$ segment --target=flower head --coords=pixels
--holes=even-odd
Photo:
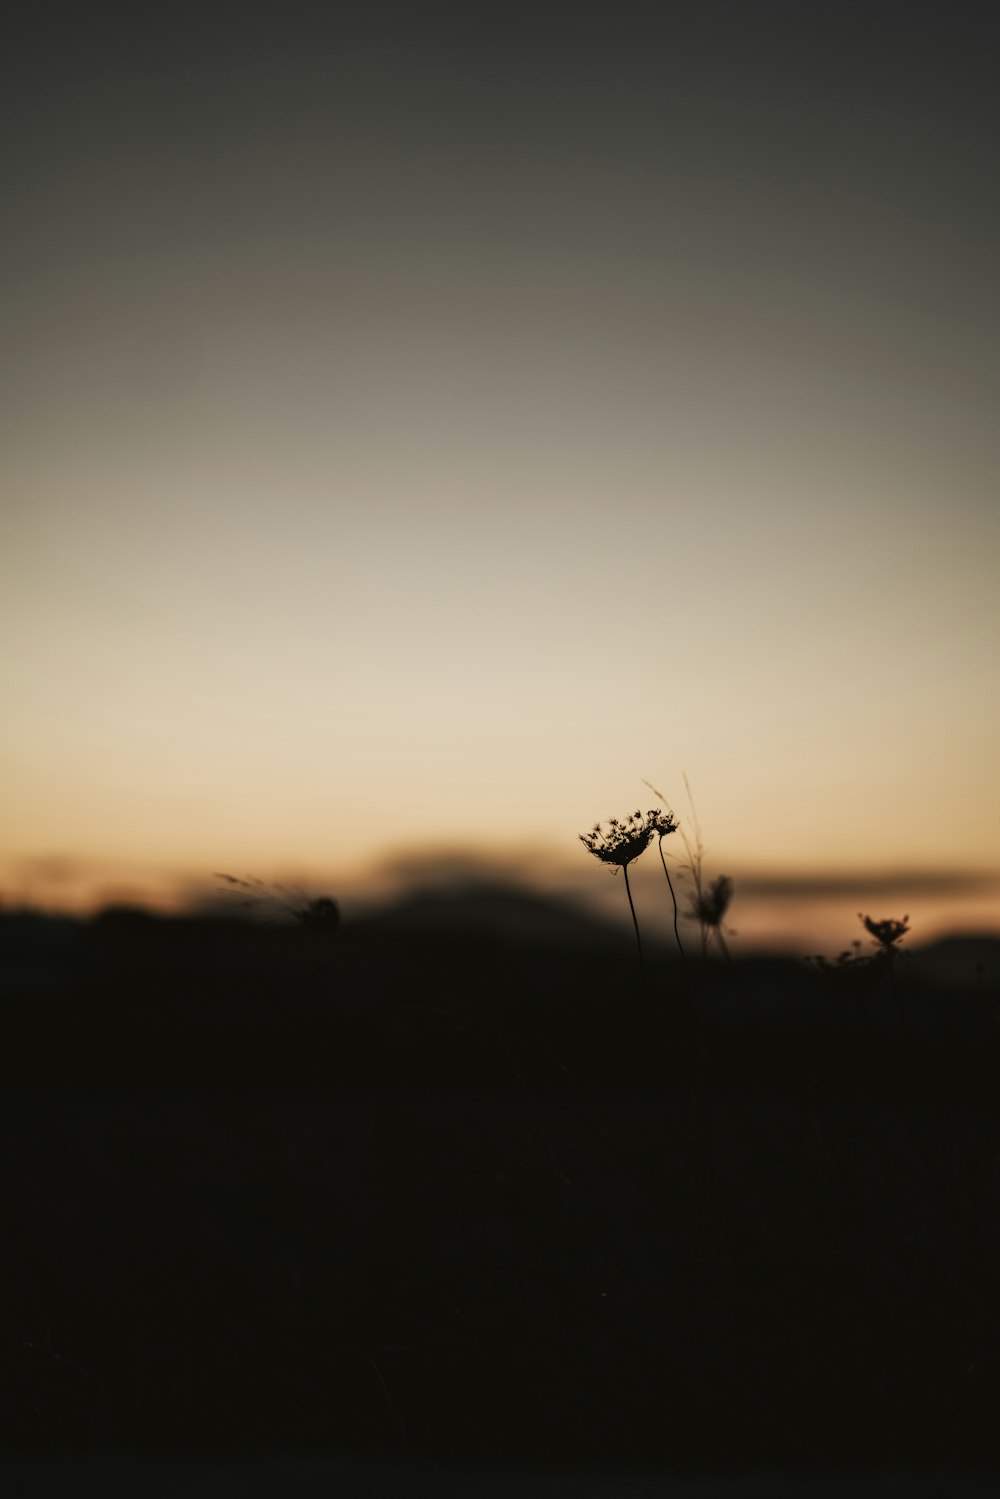
[[[668,810],[661,809],[655,812],[650,812],[646,815],[651,821],[651,832],[661,838],[677,831],[679,824],[678,820],[674,814]]]
[[[638,809],[625,820],[614,818],[609,820],[607,831],[603,831],[600,823],[596,824],[589,834],[580,835],[580,840],[593,855],[604,863],[624,868],[642,854],[658,831],[665,815],[658,811],[649,811],[644,814]]]
[[[692,899],[692,913],[704,927],[719,928],[731,903],[734,892],[734,883],[731,877],[723,875],[713,880],[706,889],[699,891]]]
[[[874,940],[876,947],[887,953],[894,951],[896,945],[909,930],[909,916],[905,916],[900,920],[891,918],[876,920],[859,912],[859,918]]]

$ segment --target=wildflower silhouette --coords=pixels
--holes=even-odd
[[[733,897],[734,883],[730,876],[720,875],[706,887],[700,887],[692,898],[691,906],[692,912],[701,925],[703,937],[703,953],[707,952],[708,934],[713,932],[726,960],[732,960],[722,932],[722,923]]]
[[[664,810],[656,813],[656,822],[655,831],[658,837],[658,845],[662,864],[673,906],[673,921],[675,937],[685,971],[687,966],[685,953],[680,939],[678,903],[667,865],[662,845],[663,838],[677,831],[679,826],[678,820],[669,807],[664,796],[649,781],[643,782],[652,789],[664,804]]]
[[[860,919],[872,938],[879,953],[891,957],[898,950],[897,945],[909,930],[909,916],[904,916],[902,920],[889,918],[877,920],[858,912]]]
[[[889,988],[901,1031],[907,1029],[906,1018],[895,980],[895,960],[899,950],[898,945],[909,930],[909,918],[906,914],[901,920],[890,918],[876,920],[865,914],[858,912],[859,918],[872,938],[875,949],[872,961],[883,963],[888,974]]]
[[[622,869],[636,936],[640,967],[644,967],[640,933],[628,876],[628,866],[645,851],[656,832],[662,814],[655,810],[645,813],[637,810],[624,821],[614,818],[609,821],[607,831],[603,831],[601,823],[596,823],[590,833],[579,836],[582,843],[599,861]]]

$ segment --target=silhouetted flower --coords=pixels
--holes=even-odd
[[[734,895],[734,883],[731,877],[723,875],[713,880],[706,889],[699,891],[692,899],[692,914],[706,927],[719,929]]]
[[[644,852],[659,829],[659,825],[666,814],[654,810],[644,814],[637,810],[624,821],[614,818],[610,819],[607,832],[603,832],[599,823],[587,835],[580,835],[580,840],[591,853],[601,861],[624,869]]]
[[[728,961],[730,956],[723,932],[722,923],[733,898],[734,883],[731,877],[721,875],[704,887],[700,880],[700,869],[695,869],[696,893],[691,897],[690,908],[692,914],[701,926],[703,956],[707,956],[707,946],[710,933],[714,933],[717,944]]]
[[[668,887],[673,909],[673,926],[675,938],[682,963],[686,972],[687,962],[680,936],[679,923],[679,911],[676,893],[671,879],[662,844],[664,837],[677,831],[679,827],[679,821],[671,810],[662,793],[649,781],[644,781],[663,803],[663,809],[657,812],[654,830],[658,837],[661,862]],[[682,831],[681,836],[690,859],[692,858],[692,851],[686,836]],[[692,859],[691,868],[695,867]]]
[[[872,937],[877,947],[884,953],[890,953],[896,950],[896,945],[909,931],[909,916],[904,916],[901,920],[888,918],[877,920],[858,912],[859,918]]]
[[[645,813],[637,810],[624,821],[612,817],[609,821],[607,832],[602,831],[600,822],[587,835],[579,835],[581,843],[599,860],[622,870],[636,937],[640,968],[643,962],[640,932],[629,883],[628,866],[646,850],[661,822],[663,814],[655,810]]]
[[[651,826],[653,834],[661,838],[677,831],[680,823],[671,811],[661,809],[655,812],[648,813],[647,817],[653,820]]]
[[[909,930],[909,916],[904,916],[902,920],[890,918],[877,920],[859,912],[859,918],[872,937],[876,949],[870,961],[875,966],[887,973],[900,1029],[905,1031],[907,1023],[901,997],[897,990],[895,980],[895,961],[899,950],[897,945]]]

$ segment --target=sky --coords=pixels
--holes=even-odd
[[[3,67],[4,270],[0,282],[0,898],[82,907],[131,891],[169,905],[217,870],[331,884],[348,899],[462,858],[619,902],[622,894],[576,840],[596,821],[654,804],[649,779],[692,827],[683,776],[694,791],[710,868],[735,874],[749,934],[806,918],[775,903],[774,888],[837,901],[849,928],[866,888],[893,914],[909,893],[928,925],[1000,926],[1000,543],[998,77],[1000,22],[995,5],[885,0],[701,0],[687,4],[580,6],[173,6],[42,11],[16,24]]]

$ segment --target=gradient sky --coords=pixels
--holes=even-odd
[[[693,2],[652,6],[438,7],[168,6],[41,12],[4,46],[2,328],[0,890],[94,897],[114,881],[328,870],[349,883],[397,852],[465,848],[606,876],[574,841],[594,820],[649,804],[647,776],[685,813],[682,771],[691,777],[713,868],[808,873],[1000,870],[1000,532],[998,96],[1000,18],[994,4]]]

